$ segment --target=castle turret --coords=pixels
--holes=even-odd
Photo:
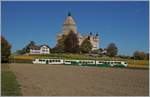
[[[63,33],[66,34],[70,33],[70,31],[72,31],[77,34],[77,29],[76,24],[73,18],[72,17],[70,12],[69,11],[68,16],[65,21],[63,25],[63,29],[62,27],[63,31]]]
[[[99,36],[98,31],[95,36],[95,46],[98,50],[99,46]]]
[[[92,32],[90,32],[90,36],[92,36]]]
[[[96,36],[97,38],[99,35],[97,31]]]

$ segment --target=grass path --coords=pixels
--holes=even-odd
[[[20,85],[18,83],[14,74],[10,69],[8,64],[2,64],[1,67],[1,95],[4,96],[17,96],[21,95],[20,91],[20,87],[19,89]]]

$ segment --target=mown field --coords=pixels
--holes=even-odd
[[[86,60],[120,60],[127,61],[129,65],[127,66],[130,68],[149,68],[149,60],[139,60],[127,59],[117,58],[103,57],[99,57],[86,55],[80,54],[51,54],[47,55],[23,55],[11,56],[10,59],[11,57],[11,62],[18,63],[31,63],[33,59],[38,58],[53,58],[68,59],[78,59],[83,60],[81,59]]]
[[[2,64],[1,67],[1,95],[4,96],[17,96],[21,95],[20,88],[20,84],[19,86],[17,79],[16,81],[16,76],[14,74],[10,69],[8,64]]]

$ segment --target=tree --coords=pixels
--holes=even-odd
[[[57,53],[60,53],[65,52],[65,44],[64,44],[66,37],[66,35],[63,35],[61,39],[59,39],[57,44],[56,47],[55,47],[51,50]]]
[[[35,42],[34,41],[30,41],[30,43],[25,46],[26,47],[21,50],[25,50],[26,53],[29,53],[30,52],[30,48],[31,46],[35,46]]]
[[[65,41],[64,42],[64,48],[65,52],[72,53],[78,53],[80,51],[79,48],[79,42],[77,37],[77,33],[76,35],[72,30],[66,37]]]
[[[64,53],[64,50],[61,48],[57,46],[51,49],[51,53]]]
[[[118,50],[117,46],[113,43],[110,43],[107,48],[107,54],[109,57],[113,57],[117,55],[118,51]]]
[[[134,59],[139,60],[144,60],[146,58],[146,54],[143,52],[139,51],[135,51],[133,54]]]
[[[146,53],[146,59],[149,60],[149,53]]]
[[[89,38],[85,39],[82,43],[80,47],[81,52],[84,53],[89,53],[92,49],[92,45],[89,39],[87,39]]]
[[[20,55],[22,55],[26,53],[25,49],[21,49],[23,50],[17,50],[15,53],[15,54]]]
[[[11,46],[7,40],[2,36],[1,37],[1,59],[2,63],[5,63],[9,62],[9,57],[11,54]]]

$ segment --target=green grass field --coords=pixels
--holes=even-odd
[[[15,76],[11,70],[10,72],[9,66],[6,64],[2,64],[1,67],[1,95],[4,96],[17,96],[21,95],[20,90],[20,88],[18,87],[20,87],[17,81]]]

